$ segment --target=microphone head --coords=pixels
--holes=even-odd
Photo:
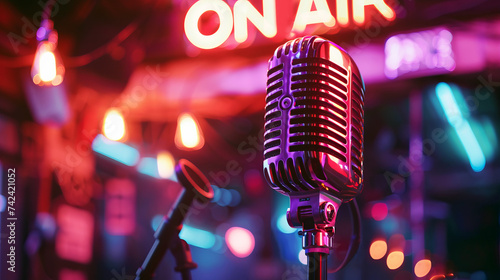
[[[206,177],[194,164],[189,161],[185,159],[180,159],[175,167],[175,173],[178,181],[185,189],[187,193],[199,202],[204,203],[208,203],[214,196],[214,191],[209,181]]]
[[[363,178],[363,162],[364,82],[354,61],[341,47],[325,39],[315,36],[307,36],[292,40],[277,48],[273,57],[269,59],[266,102],[264,145],[264,175],[271,187],[277,191],[290,196],[299,195],[318,190],[331,195],[345,202],[350,200],[361,191]]]

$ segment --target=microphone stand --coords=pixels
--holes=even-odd
[[[308,280],[327,280],[327,274],[336,272],[343,268],[354,256],[359,248],[361,236],[361,225],[359,209],[355,198],[348,202],[348,204],[351,213],[352,223],[352,236],[348,250],[342,262],[333,269],[327,269],[327,258],[329,254],[329,251],[333,244],[334,227],[330,226],[324,227],[305,222],[303,225],[304,231],[299,231],[299,235],[302,235],[303,247],[305,250],[308,261]],[[323,205],[321,213],[327,218],[326,221],[334,218],[335,214],[333,208],[327,204],[321,204]]]
[[[186,213],[186,207],[190,206],[193,199],[191,195],[184,189],[182,194],[175,204],[169,217],[165,217],[160,225],[154,235],[155,241],[142,265],[137,271],[135,280],[148,280],[152,279],[157,268],[169,248],[178,246],[172,241],[179,239],[178,234],[182,226],[182,222]]]
[[[305,250],[307,258],[308,272],[308,280],[327,280],[327,258],[332,244],[333,234],[333,230],[331,231],[323,229],[315,229],[302,232],[298,233],[302,235],[303,247]]]
[[[155,241],[141,267],[137,270],[135,280],[148,280],[152,279],[157,268],[166,252],[170,249],[175,257],[177,266],[175,270],[181,273],[183,280],[191,280],[190,270],[198,267],[192,260],[190,249],[187,243],[178,236],[182,226],[183,221],[191,205],[195,199],[201,202],[206,202],[213,198],[214,192],[207,178],[189,161],[181,159],[175,168],[175,170],[179,183],[185,188],[173,207],[168,217],[164,218],[154,235]]]
[[[308,260],[308,279],[327,279],[327,254],[316,252],[312,253],[307,254]]]
[[[190,248],[188,244],[185,240],[179,238],[177,235],[172,242],[171,251],[175,259],[176,263],[175,271],[180,272],[182,280],[192,280],[191,275],[191,270],[197,268],[197,263],[193,262],[191,253]]]
[[[341,204],[340,200],[320,190],[315,190],[306,193],[290,195],[291,206],[287,213],[287,220],[290,226],[303,228],[299,233],[302,237],[302,246],[305,251],[308,261],[308,280],[327,280],[327,259],[329,251],[333,244],[334,227],[336,215]]]

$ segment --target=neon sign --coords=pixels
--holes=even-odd
[[[237,0],[233,6],[233,10],[224,0],[199,0],[190,7],[184,19],[184,29],[187,39],[195,46],[202,49],[212,49],[220,46],[229,39],[230,35],[234,32],[234,40],[238,43],[242,43],[248,40],[248,25],[249,21],[262,35],[268,38],[274,38],[278,33],[278,26],[276,0],[262,0],[262,13],[248,0]],[[351,25],[351,18],[355,25],[363,25],[367,19],[365,8],[369,6],[389,21],[395,20],[396,15],[393,9],[383,0],[335,0],[335,18],[333,14],[327,0],[300,0],[296,11],[291,30],[288,30],[290,35],[297,35],[304,32],[309,25],[322,25],[329,29]],[[219,18],[217,30],[211,34],[203,34],[200,30],[200,18],[207,12],[214,12]],[[291,2],[287,0],[287,5]]]
[[[456,65],[452,48],[453,36],[451,32],[442,28],[428,30],[406,34],[400,34],[390,37],[385,44],[385,74],[390,80],[404,75],[417,76],[450,72],[454,70]]]

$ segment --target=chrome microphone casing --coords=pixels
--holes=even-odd
[[[362,191],[363,169],[364,83],[357,66],[350,56],[340,47],[333,43],[317,36],[307,36],[292,40],[277,48],[273,56],[269,61],[266,102],[264,145],[264,175],[271,187],[277,191],[290,197],[291,205],[288,215],[288,223],[293,227],[320,228],[333,227],[336,214],[341,203],[349,201]],[[333,204],[333,219],[325,219],[324,211],[328,203]]]

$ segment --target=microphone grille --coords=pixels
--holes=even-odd
[[[359,177],[363,177],[362,170],[363,172],[363,150],[364,120],[364,90],[363,83],[360,77],[355,73],[352,74],[351,113],[352,118],[351,133],[351,157],[353,170],[356,172]]]
[[[359,191],[363,173],[363,115],[364,85],[358,70],[351,58],[339,47],[330,42],[315,36],[309,36],[290,41],[278,48],[269,62],[266,102],[264,145],[264,166],[266,178],[277,191],[286,193],[319,188],[322,182],[329,181],[337,186],[347,185],[356,187],[341,187],[330,191],[345,197],[353,196]],[[337,170],[328,176],[325,172],[325,158],[325,154],[328,162],[335,162]],[[306,158],[311,161],[306,163]]]
[[[283,93],[283,64],[281,64],[269,70],[268,71],[267,92],[266,101],[265,128],[266,132],[264,138],[266,142],[264,146],[264,158],[267,159],[281,154],[281,147],[280,149],[281,141],[280,136],[282,135],[283,123],[281,119],[282,113],[279,108],[279,98]]]

